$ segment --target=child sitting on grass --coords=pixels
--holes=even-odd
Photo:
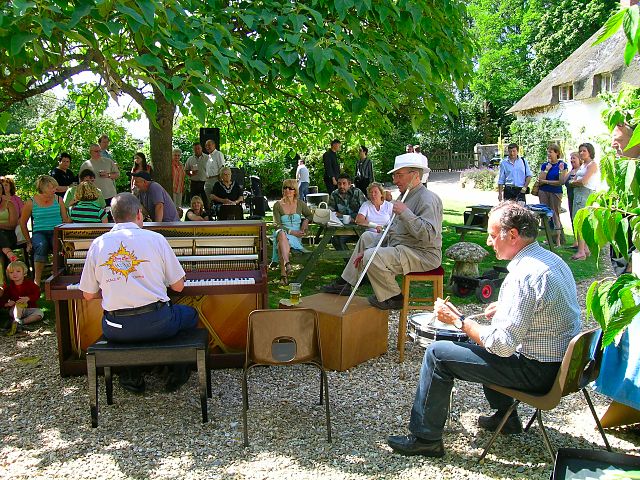
[[[9,264],[6,270],[8,278],[7,285],[2,299],[4,307],[8,308],[12,322],[7,335],[10,336],[15,334],[17,330],[24,325],[36,322],[42,319],[44,315],[42,311],[37,307],[37,301],[40,296],[40,288],[30,279],[26,277],[27,271],[27,267],[25,263],[21,261],[14,261]]]

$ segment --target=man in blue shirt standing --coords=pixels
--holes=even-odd
[[[528,164],[525,159],[518,155],[518,145],[511,142],[508,146],[508,156],[502,160],[499,167],[498,186],[498,201],[509,200],[513,200],[526,203],[526,199],[525,195],[532,175]]]

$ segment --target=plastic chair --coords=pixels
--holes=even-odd
[[[555,453],[542,422],[541,410],[550,411],[560,403],[561,398],[575,392],[582,391],[607,449],[611,451],[610,447],[589,395],[585,387],[597,378],[599,374],[602,357],[601,340],[601,329],[592,329],[578,334],[570,342],[553,385],[549,392],[543,395],[526,393],[519,390],[507,388],[491,384],[486,384],[489,388],[514,398],[515,401],[506,413],[485,448],[478,461],[480,462],[486,455],[509,417],[520,402],[526,403],[537,409],[524,430],[527,432],[536,418],[540,427],[542,436],[553,462],[555,461]]]
[[[409,310],[426,310],[433,311],[434,303],[438,297],[443,297],[444,277],[444,271],[441,266],[428,272],[412,272],[404,276],[402,287],[403,305],[400,314],[399,323],[397,348],[399,352],[399,362],[403,362],[407,331],[407,319]],[[415,282],[432,282],[432,295],[429,297],[411,297],[411,284]]]
[[[313,309],[291,309],[289,310],[255,310],[249,315],[245,362],[242,381],[244,446],[248,446],[247,412],[249,407],[247,378],[250,369],[258,365],[284,365],[307,364],[312,365],[320,370],[320,406],[323,402],[323,392],[325,405],[327,430],[327,439],[331,443],[331,430],[328,385],[327,375],[323,365],[317,314]]]

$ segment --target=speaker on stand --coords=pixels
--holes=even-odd
[[[199,140],[202,147],[206,154],[206,150],[204,150],[204,146],[207,140],[213,140],[216,144],[217,148],[220,149],[220,128],[214,128],[200,127],[200,133]]]

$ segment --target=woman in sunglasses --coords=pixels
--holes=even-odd
[[[273,235],[273,247],[272,262],[279,262],[281,274],[280,279],[280,285],[288,285],[288,278],[292,270],[289,260],[291,248],[300,251],[306,251],[301,242],[301,238],[306,235],[309,224],[313,218],[313,214],[307,205],[298,198],[298,185],[296,179],[285,179],[283,183],[282,198],[273,205],[273,217],[276,229]]]

